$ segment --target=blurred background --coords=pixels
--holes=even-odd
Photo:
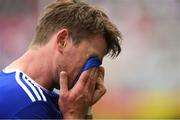
[[[97,6],[107,13],[111,20],[116,24],[123,35],[122,50],[120,56],[116,59],[112,59],[108,57],[105,58],[103,64],[106,70],[105,83],[107,90],[106,94],[93,108],[94,118],[180,118],[180,42],[180,0],[85,0],[89,3]],[[53,2],[53,0],[0,0],[0,69],[2,69],[25,52],[29,44],[33,37],[38,16],[48,4]]]

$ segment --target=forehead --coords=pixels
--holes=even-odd
[[[89,40],[87,40],[87,49],[90,55],[89,56],[89,57],[94,56],[98,56],[102,61],[103,58],[106,54],[107,48],[107,44],[103,36],[98,34],[99,35],[92,36],[94,37],[89,38]]]

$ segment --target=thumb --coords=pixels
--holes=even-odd
[[[61,71],[60,74],[59,78],[60,76],[59,80],[60,79],[59,85],[60,83],[60,90],[63,94],[64,93],[68,92],[68,77],[66,72],[65,71]]]

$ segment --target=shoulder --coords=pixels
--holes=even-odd
[[[2,72],[0,72],[0,90],[1,88],[0,95],[0,105],[3,109],[0,110],[0,117],[3,118],[13,117],[26,118],[55,118],[60,114],[57,107],[54,104],[47,94],[39,87],[37,83],[36,83],[32,80],[27,75],[20,71],[16,70],[17,71],[6,72],[8,71]]]
[[[26,99],[28,102],[43,101],[47,101],[47,100],[43,92],[37,84],[33,83],[31,79],[25,74],[22,72],[18,70],[13,70],[15,71],[5,71],[0,73],[0,88],[3,89],[2,96],[0,97],[4,98],[13,97],[15,99],[22,100]]]

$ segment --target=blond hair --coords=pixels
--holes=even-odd
[[[104,12],[97,8],[79,0],[58,0],[55,2],[48,6],[38,22],[36,29],[36,33],[35,38],[32,42],[31,46],[36,45],[42,45],[46,44],[49,40],[49,39],[54,33],[63,28],[68,28],[73,39],[73,42],[76,44],[80,43],[83,39],[83,38],[92,37],[93,35],[100,34],[105,38],[107,45],[107,53],[109,53],[112,57],[117,56],[118,56],[121,51],[120,43],[122,39],[121,33],[120,32],[114,24],[110,21],[108,17]]]

